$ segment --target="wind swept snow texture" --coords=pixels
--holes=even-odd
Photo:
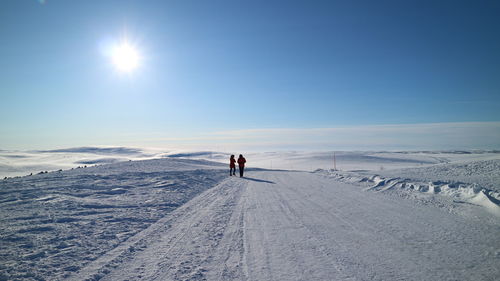
[[[346,153],[344,159],[373,160],[370,165],[384,161],[406,169],[339,171],[321,170],[315,173],[256,169],[259,160],[250,154],[245,155],[252,161],[245,178],[227,177],[227,164],[176,157],[142,161],[123,162],[4,180],[0,181],[0,280],[270,280],[496,280],[500,273],[500,220],[486,211],[498,205],[494,188],[479,187],[474,181],[483,177],[484,186],[495,186],[498,164],[498,154],[366,153]],[[315,159],[329,159],[322,153],[291,153],[254,154],[268,157],[264,161],[280,159],[283,166],[293,159],[306,165],[316,166]],[[471,198],[439,195],[468,188],[473,194]],[[461,174],[466,175],[460,183],[450,180]],[[418,161],[433,162],[424,165]]]
[[[494,160],[471,161],[456,163],[442,164],[425,167],[408,169],[400,169],[381,171],[376,172],[387,177],[405,177],[422,181],[445,181],[462,182],[472,184],[477,184],[485,188],[498,192],[500,192],[500,159],[492,159]]]
[[[200,193],[214,186],[226,176],[218,163],[202,161],[175,159],[158,159],[160,160],[134,161],[37,175],[0,181],[0,280],[62,280],[97,258],[121,244]]]
[[[451,214],[431,205],[421,206],[412,201],[388,196],[384,193],[366,192],[360,187],[315,173],[261,170],[252,172],[250,178],[229,177],[215,187],[204,192],[139,234],[72,275],[68,280],[146,280],[150,281],[171,280],[251,280],[259,281],[335,280],[468,280],[472,281],[493,280],[500,275],[498,264],[500,256],[499,221],[481,217],[469,219]]]
[[[429,201],[431,200],[442,206],[457,210],[461,203],[466,203],[481,206],[491,213],[500,218],[500,160],[484,160],[482,161],[471,161],[463,163],[456,163],[450,164],[446,163],[420,168],[411,168],[377,171],[377,175],[370,171],[347,172],[337,171],[318,170],[317,172],[325,174],[344,182],[361,183],[367,186],[366,190],[381,192],[395,192],[401,195],[409,195],[407,193],[419,193],[417,198]],[[433,195],[441,195],[449,198],[453,201],[448,203]]]

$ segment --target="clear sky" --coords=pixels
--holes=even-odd
[[[447,128],[462,124],[471,129],[454,133],[475,134],[479,131],[500,134],[500,1],[415,0],[371,1],[254,1],[196,1],[190,0],[166,1],[129,1],[3,0],[0,5],[0,149],[26,149],[94,145],[148,145],[168,147],[170,143],[195,143],[201,147],[208,139],[214,146],[230,144],[235,132],[243,132],[238,141],[258,145],[263,139],[261,132],[273,132],[274,146],[279,147],[279,139],[275,133],[283,130],[297,132],[287,140],[310,137],[301,148],[318,141],[336,143],[337,132],[319,136],[313,131],[340,128],[358,130],[388,126],[419,128],[437,123]],[[109,50],[124,39],[135,47],[140,57],[137,68],[129,72],[120,71],[113,65]],[[480,141],[492,135],[476,135],[477,141],[464,142],[464,147],[500,148],[500,140],[487,139],[487,146]],[[388,143],[397,148],[401,134],[410,142],[404,132],[397,132]],[[435,127],[426,133],[428,138],[441,138]],[[383,130],[378,133],[388,139],[391,135]],[[259,132],[259,137],[249,137],[248,132]],[[360,147],[369,148],[369,139]],[[357,133],[342,138],[357,137]],[[459,136],[455,147],[460,148]],[[413,148],[419,148],[417,139]]]

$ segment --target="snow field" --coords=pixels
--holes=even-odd
[[[202,280],[209,273],[213,276],[213,280],[238,280],[232,271],[231,264],[220,267],[221,263],[230,260],[230,256],[241,252],[241,235],[230,233],[227,230],[238,225],[233,217],[234,209],[243,189],[243,182],[229,179],[200,195],[137,235],[116,253],[106,254],[73,276],[68,280],[125,280]],[[134,251],[127,251],[129,247],[134,247]],[[108,262],[114,258],[114,262]]]
[[[499,151],[461,151],[441,152],[421,151],[411,152],[337,151],[304,152],[298,151],[282,151],[278,152],[258,152],[244,153],[247,158],[252,160],[249,166],[270,169],[298,170],[313,171],[319,168],[324,169],[333,169],[333,157],[335,153],[337,168],[344,171],[363,170],[376,171],[409,168],[433,167],[437,164],[466,163],[472,163],[485,160],[500,160],[500,155]],[[235,152],[189,151],[167,151],[159,149],[116,147],[79,147],[75,148],[38,151],[10,151],[0,150],[0,177],[26,176],[31,173],[36,174],[42,171],[56,171],[60,169],[66,170],[73,168],[124,162],[124,161],[169,158],[216,161],[226,165],[230,154],[235,154]],[[476,182],[482,178],[475,177]],[[469,173],[466,177],[475,175]]]
[[[106,254],[72,276],[69,280],[436,280],[493,280],[500,272],[496,265],[500,256],[499,238],[500,222],[487,219],[472,220],[446,212],[441,208],[431,205],[423,207],[413,201],[366,191],[362,188],[314,173],[278,171],[254,171],[246,178],[228,178],[215,187],[206,191],[162,219],[120,247],[120,253]]]
[[[129,161],[9,179],[0,181],[0,280],[496,280],[499,275],[500,243],[499,197],[500,161],[498,153],[425,153],[349,152],[337,154],[338,165],[350,163],[352,171],[319,170],[312,172],[254,169],[271,161],[274,169],[289,166],[306,170],[316,167],[332,167],[329,153],[259,153],[246,155],[250,165],[246,172],[246,178],[227,177],[227,165],[208,161],[206,159],[225,161],[227,154],[204,153],[169,153],[166,158],[141,161]],[[123,148],[103,152],[124,154],[137,152]],[[75,151],[95,152],[93,147]]]
[[[207,169],[207,163],[202,161],[192,164],[193,160],[177,160],[168,159],[137,162],[126,162],[112,165],[73,170],[0,181],[0,239],[0,280],[61,280],[124,242],[183,204],[201,192],[217,184],[225,176],[215,163]]]

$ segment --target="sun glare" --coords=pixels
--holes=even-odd
[[[112,52],[112,59],[113,63],[118,70],[124,72],[130,72],[137,68],[139,64],[140,57],[138,52],[136,48],[127,42],[124,42],[114,48]]]

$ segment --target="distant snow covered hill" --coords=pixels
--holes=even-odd
[[[12,151],[0,150],[0,177],[4,177],[21,176],[38,173],[42,171],[54,171],[62,169],[69,169],[81,166],[100,164],[108,164],[132,160],[144,160],[160,157],[160,152],[152,150],[147,150],[135,148],[117,147],[80,147],[73,148],[46,150],[18,151]]]
[[[157,160],[135,161],[55,172],[24,177],[0,180],[0,280],[61,280],[104,253],[110,250],[183,204],[198,194],[214,186],[226,176],[219,163],[180,159],[159,159]]]
[[[450,151],[446,152],[418,151],[409,152],[405,151],[398,152],[370,151],[326,151],[312,152],[296,151],[262,152],[226,151],[222,152],[206,151],[185,151],[143,148],[117,147],[79,147],[47,150],[25,151],[12,151],[0,150],[0,178],[34,174],[44,171],[50,171],[63,170],[80,167],[117,163],[132,160],[142,160],[168,158],[177,158],[214,161],[227,164],[230,154],[243,154],[249,160],[248,166],[259,168],[313,171],[317,169],[329,169],[336,168],[344,171],[363,170],[373,171],[432,166],[441,163],[461,163],[469,161],[500,159],[500,153],[496,151]]]

